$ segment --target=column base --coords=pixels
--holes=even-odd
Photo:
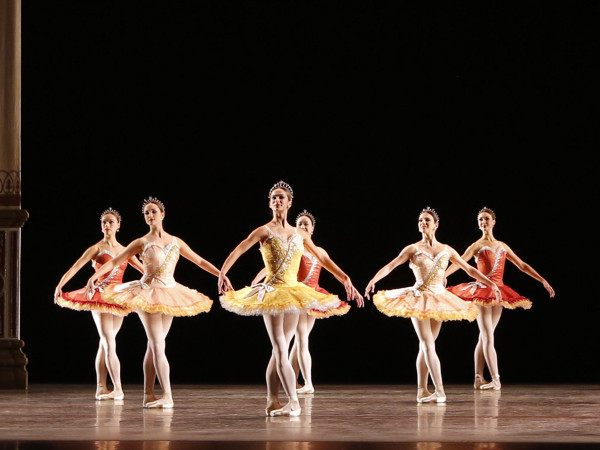
[[[28,389],[28,374],[26,367],[28,360],[22,349],[25,345],[23,341],[18,339],[2,338],[0,341],[0,389]]]

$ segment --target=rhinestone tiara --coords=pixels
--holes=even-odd
[[[424,214],[422,213],[427,213],[431,214],[434,218],[436,222],[439,222],[439,216],[437,212],[432,208],[428,206],[426,208],[421,211],[419,215]]]
[[[273,191],[278,188],[282,188],[290,193],[290,197],[293,199],[293,191],[290,185],[284,182],[284,181],[280,181],[278,182],[272,186],[269,192],[269,196],[268,197],[270,198]]]
[[[309,212],[305,209],[300,213],[298,214],[296,218],[296,223],[301,216],[305,216],[309,217],[312,222],[313,227],[315,226],[316,222],[316,220],[314,216]]]
[[[484,206],[478,213],[477,215],[482,214],[480,213],[486,212],[492,215],[492,217],[495,221],[496,217],[496,215],[494,211],[490,208],[486,206]]]
[[[100,219],[102,219],[103,216],[107,214],[111,214],[115,215],[120,223],[122,220],[121,215],[115,210],[111,207],[110,207],[101,213]]]
[[[163,203],[158,199],[155,197],[154,197],[151,196],[144,200],[142,207],[142,212],[147,204],[152,203],[159,205],[162,212],[165,212],[165,207]]]

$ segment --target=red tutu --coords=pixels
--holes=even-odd
[[[497,285],[502,295],[501,301],[498,301],[494,295],[492,289],[478,282],[465,283],[446,288],[452,293],[466,301],[469,301],[482,306],[502,306],[509,309],[514,309],[520,307],[524,309],[529,309],[532,305],[531,301],[527,298],[522,296],[512,289],[503,283],[503,277],[506,259],[506,250],[501,246],[495,251],[486,246],[480,249],[476,257],[477,268]]]

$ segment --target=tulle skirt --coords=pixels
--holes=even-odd
[[[86,289],[84,288],[78,290],[69,292],[63,292],[63,295],[59,297],[55,300],[55,303],[62,307],[80,311],[97,311],[105,313],[110,313],[116,315],[125,316],[131,312],[131,310],[118,304],[112,304],[103,300],[100,291],[96,289],[92,298],[87,298]]]
[[[340,305],[336,308],[332,308],[325,311],[321,311],[314,309],[309,314],[319,319],[322,318],[327,318],[335,316],[341,316],[346,314],[350,310],[351,306],[346,302],[340,300]],[[319,286],[314,287],[314,289],[319,292],[325,294],[329,294],[329,292]]]
[[[219,298],[223,308],[231,312],[244,316],[290,314],[301,314],[306,313],[312,315],[319,313],[325,313],[329,310],[340,307],[342,302],[336,295],[319,292],[301,283],[295,285],[278,285],[273,287],[262,284],[245,288],[235,291],[227,291]]]
[[[447,288],[448,290],[462,299],[480,306],[501,306],[508,309],[515,309],[517,308],[530,309],[533,303],[527,298],[522,296],[511,288],[505,285],[499,285],[498,287],[502,295],[502,300],[498,302],[494,295],[492,289],[486,286],[475,283],[465,283]]]
[[[389,316],[394,316],[410,318],[416,318],[421,320],[432,319],[440,321],[459,320],[466,320],[471,321],[475,320],[479,312],[474,304],[465,301],[444,289],[438,292],[424,291],[423,292],[413,288],[402,288],[398,289],[385,291],[378,291],[373,298],[373,302],[379,311]]]
[[[150,313],[159,313],[174,316],[191,316],[210,311],[213,302],[210,298],[199,292],[175,282],[172,286],[150,286],[144,285],[139,281],[132,282],[111,286],[105,289],[102,298],[106,302],[134,310],[139,310]]]

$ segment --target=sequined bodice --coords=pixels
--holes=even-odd
[[[173,286],[175,283],[173,276],[178,259],[179,259],[180,249],[175,237],[172,242],[165,247],[160,244],[152,242],[147,243],[141,254],[144,270],[143,282],[149,285],[158,284],[164,286]]]
[[[312,288],[318,287],[318,283],[321,270],[322,267],[317,258],[311,254],[305,252],[302,256],[298,273],[297,280],[307,285]]]
[[[410,263],[410,267],[413,271],[416,281],[415,288],[423,290],[426,289],[435,292],[444,290],[443,282],[444,274],[448,264],[450,256],[448,251],[445,249],[435,256],[423,251],[419,251],[412,256]]]
[[[298,282],[298,272],[302,255],[304,251],[303,237],[296,231],[287,239],[273,232],[267,227],[269,235],[262,243],[260,249],[266,269],[265,283],[269,285],[285,284],[290,285],[296,285]]]
[[[122,283],[124,272],[129,262],[126,261],[120,265],[116,267],[110,272],[104,275],[98,280],[98,284],[104,284],[102,285],[113,284],[118,284]],[[105,250],[100,252],[92,262],[93,268],[97,271],[105,264],[113,258],[112,254]]]
[[[503,276],[506,258],[506,251],[504,247],[500,246],[495,251],[491,248],[487,246],[483,246],[478,252],[476,256],[477,267],[479,271],[488,277],[498,285],[503,285]]]

